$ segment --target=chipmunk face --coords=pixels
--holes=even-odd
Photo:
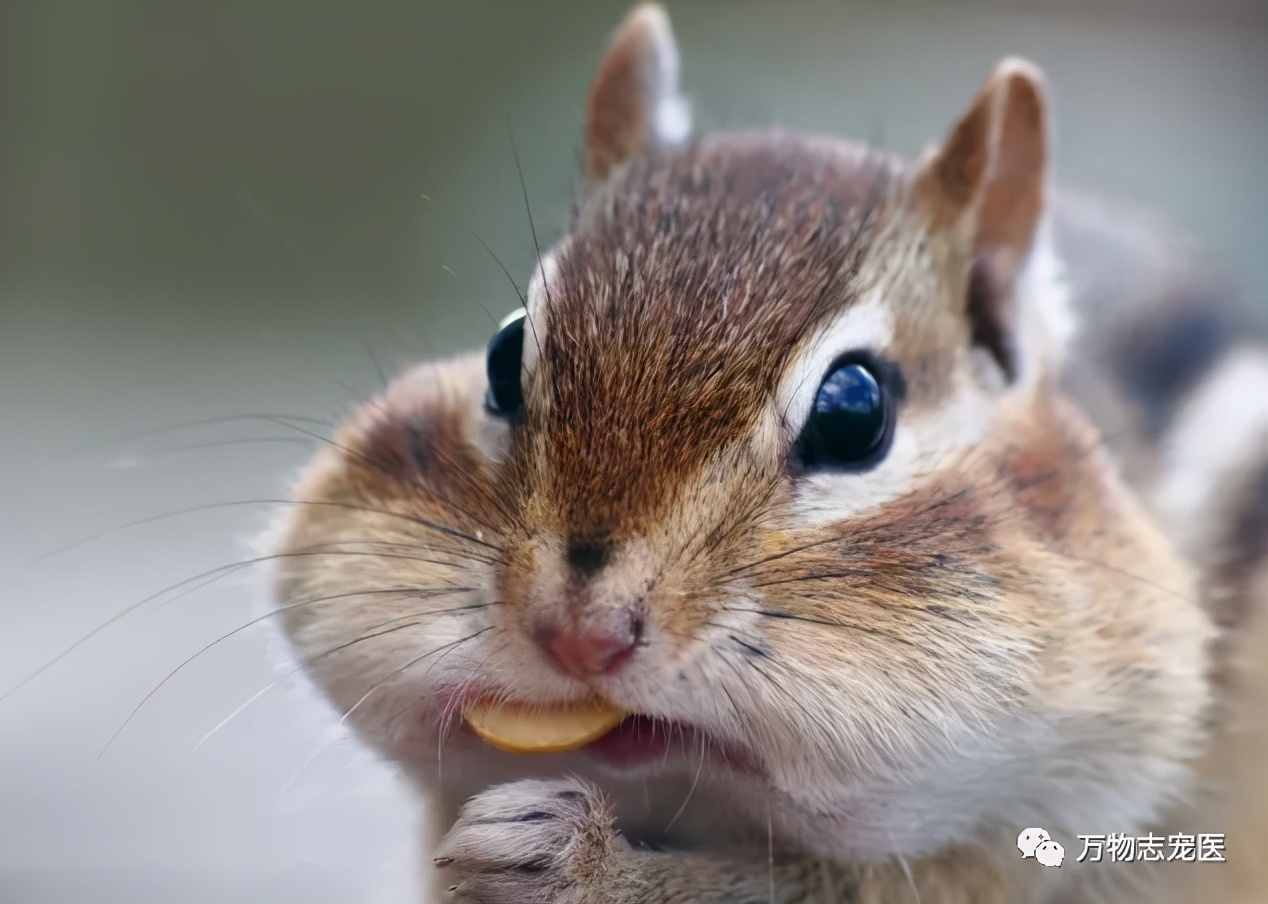
[[[767,814],[812,849],[850,857],[923,852],[992,822],[1087,831],[1108,804],[1133,826],[1184,782],[1174,758],[1197,741],[1205,620],[1186,599],[1187,575],[1114,478],[1088,427],[1052,390],[1059,291],[1043,239],[1048,139],[1042,85],[1026,64],[1001,63],[942,148],[913,166],[843,142],[777,133],[719,134],[683,143],[674,49],[662,13],[642,7],[619,30],[590,94],[587,131],[588,188],[573,230],[540,262],[522,314],[505,322],[483,353],[413,369],[352,416],[298,484],[277,589],[291,639],[315,679],[366,739],[434,781],[439,759],[446,781],[468,789],[516,774],[586,771],[620,782],[708,770],[708,785],[732,791],[713,806]],[[506,754],[462,729],[462,714],[481,700],[553,708],[598,697],[629,715],[617,729],[569,754]]]

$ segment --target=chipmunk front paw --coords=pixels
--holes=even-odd
[[[581,779],[523,780],[496,786],[468,800],[455,823],[435,853],[435,865],[453,878],[449,888],[450,900],[471,904],[585,904],[609,900],[615,860],[628,846],[612,829],[612,815],[598,790]]]

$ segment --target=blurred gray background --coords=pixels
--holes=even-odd
[[[74,650],[0,702],[0,902],[401,902],[410,881],[410,805],[387,771],[332,735],[330,718],[270,664],[267,632],[253,626],[199,651],[262,612],[259,572],[250,567],[157,596],[89,638],[93,628],[168,586],[251,555],[246,545],[315,443],[255,414],[334,419],[404,362],[482,344],[515,296],[474,230],[524,284],[534,255],[510,141],[513,133],[539,234],[557,236],[577,179],[582,104],[590,76],[625,2],[169,2],[0,0],[0,695],[80,641]],[[781,124],[877,139],[910,155],[941,134],[999,56],[1021,52],[1045,67],[1054,91],[1062,181],[1144,203],[1201,238],[1255,300],[1268,298],[1268,184],[1262,169],[1268,138],[1268,14],[1254,1],[815,3],[670,0],[699,127]]]

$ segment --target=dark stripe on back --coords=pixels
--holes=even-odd
[[[1157,440],[1166,432],[1185,397],[1202,382],[1246,330],[1248,323],[1226,299],[1194,294],[1160,306],[1156,316],[1139,319],[1124,338],[1115,367],[1118,380],[1141,412],[1149,439]]]
[[[1250,598],[1249,585],[1255,573],[1268,559],[1268,458],[1260,463],[1256,472],[1249,482],[1240,508],[1235,514],[1229,539],[1229,564],[1223,575],[1227,587],[1233,591],[1224,610],[1215,613],[1218,620],[1224,627],[1233,627],[1245,622],[1255,601]]]
[[[1104,201],[1065,191],[1055,202],[1054,239],[1064,262],[1074,310],[1080,322],[1078,338],[1067,361],[1067,382],[1082,405],[1111,419],[1099,424],[1111,438],[1129,429],[1135,436],[1117,443],[1129,447],[1135,440],[1156,449],[1191,393],[1208,377],[1235,345],[1253,342],[1264,335],[1264,322],[1220,268],[1214,265],[1200,246],[1126,203]],[[1130,425],[1115,402],[1131,409]],[[1114,399],[1099,398],[1108,392]]]

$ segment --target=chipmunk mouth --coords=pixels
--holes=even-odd
[[[612,768],[631,769],[673,759],[706,760],[738,770],[753,771],[753,758],[741,746],[722,740],[699,727],[683,721],[621,711],[601,699],[553,707],[534,706],[511,702],[475,702],[464,710],[464,728],[494,748],[517,756],[573,752],[583,753]]]

